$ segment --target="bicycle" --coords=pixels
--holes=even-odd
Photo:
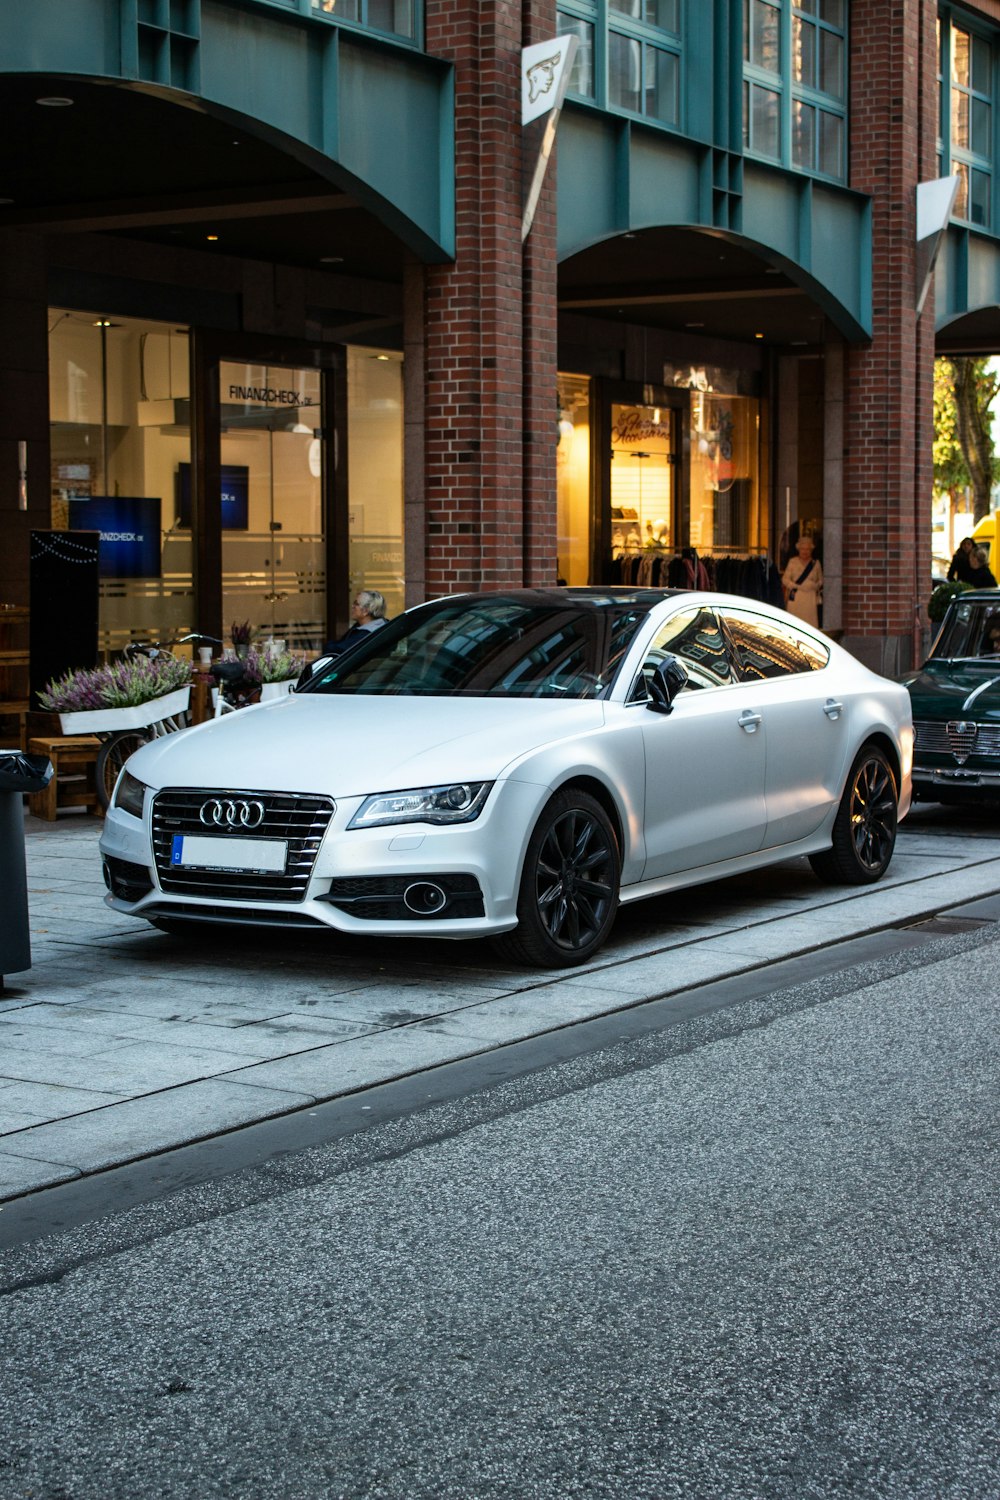
[[[144,745],[166,734],[178,732],[187,726],[187,714],[185,709],[153,720],[146,724],[110,731],[98,732],[101,744],[96,756],[95,777],[97,794],[103,808],[108,809],[120,773],[130,756]],[[152,660],[173,658],[173,648],[184,644],[223,644],[216,638],[197,633],[193,633],[171,642],[131,643],[124,648],[123,657],[143,655]],[[155,712],[155,701],[148,706],[151,712]]]

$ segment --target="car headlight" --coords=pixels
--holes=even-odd
[[[368,796],[348,824],[348,828],[362,828],[411,822],[425,822],[435,824],[452,824],[472,821],[479,815],[493,784],[489,782],[471,782],[419,788]]]
[[[142,817],[146,786],[126,770],[120,776],[114,795],[114,806],[123,810],[138,818]]]

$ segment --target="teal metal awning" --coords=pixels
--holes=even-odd
[[[658,228],[694,230],[755,252],[762,264],[781,272],[853,343],[867,342],[872,334],[870,201],[866,195],[660,130],[592,110],[568,107],[562,118],[558,151],[559,256],[561,264],[604,241]],[[662,269],[664,288],[669,286],[671,267],[666,260]]]
[[[0,35],[0,88],[37,75],[49,93],[61,78],[70,94],[74,80],[89,80],[138,93],[241,131],[297,164],[302,176],[316,176],[360,203],[424,261],[446,261],[454,256],[454,141],[452,68],[411,48],[359,34],[300,13],[233,0],[190,0],[185,6],[140,6],[136,0],[72,0],[33,0]],[[147,141],[150,195],[156,190],[158,163],[171,144],[167,138]],[[42,125],[38,113],[9,132],[21,138]],[[114,196],[115,184],[105,179],[101,196]]]

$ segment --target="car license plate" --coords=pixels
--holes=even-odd
[[[170,865],[177,867],[246,874],[284,873],[287,855],[286,841],[258,839],[173,835]]]

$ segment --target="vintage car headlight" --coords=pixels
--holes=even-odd
[[[142,818],[144,801],[145,785],[125,770],[119,779],[114,796],[114,806],[123,810],[138,818]]]
[[[368,796],[348,824],[348,828],[362,828],[411,822],[425,822],[435,824],[451,824],[471,821],[478,817],[494,783],[488,782],[471,782],[412,789]]]

